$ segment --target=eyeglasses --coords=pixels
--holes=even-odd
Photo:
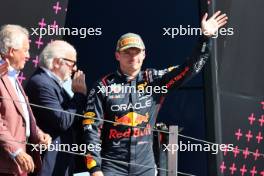
[[[76,61],[71,60],[66,58],[60,58],[66,61],[68,61],[72,63],[72,65],[66,64],[68,65],[72,67],[72,68],[76,66]]]

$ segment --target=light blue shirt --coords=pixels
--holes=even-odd
[[[65,81],[63,81],[56,75],[51,71],[50,70],[43,67],[41,67],[47,74],[50,77],[54,80],[67,92],[70,97],[73,97],[74,96],[74,92],[72,90],[72,79],[70,78]]]

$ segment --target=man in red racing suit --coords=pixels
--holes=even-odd
[[[117,43],[116,58],[120,64],[119,69],[115,72],[106,76],[95,83],[89,94],[87,104],[85,116],[88,117],[83,120],[85,142],[87,145],[92,144],[97,147],[89,151],[87,158],[87,167],[93,176],[123,176],[127,175],[142,176],[155,176],[155,167],[154,156],[152,148],[152,128],[154,127],[157,115],[165,96],[172,89],[178,88],[195,75],[199,73],[209,57],[208,36],[213,34],[209,32],[206,36],[202,36],[198,45],[191,56],[187,60],[184,64],[163,70],[147,69],[142,72],[141,66],[145,57],[145,46],[140,36],[132,33],[128,33],[121,36]],[[214,31],[226,23],[227,18],[225,14],[222,15],[218,12],[206,21],[207,15],[204,16],[202,23],[202,31]],[[208,27],[208,23],[212,24],[216,28],[212,29],[212,25]]]

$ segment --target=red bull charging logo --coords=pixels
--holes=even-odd
[[[141,115],[135,112],[130,112],[125,115],[121,117],[115,117],[115,121],[114,126],[122,124],[121,125],[133,126],[134,127],[139,125],[143,123],[144,122],[148,123],[149,119],[149,115],[147,112],[145,115]]]

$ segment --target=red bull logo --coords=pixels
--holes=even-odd
[[[135,137],[140,137],[144,136],[151,135],[151,127],[149,123],[148,125],[147,123],[146,128],[142,129],[141,128],[137,128],[137,127],[132,129],[130,128],[125,131],[119,131],[116,129],[110,129],[109,138],[110,139],[115,139],[128,138],[132,136]]]
[[[149,119],[149,115],[147,112],[145,115],[141,115],[135,112],[130,112],[125,115],[119,118],[117,117],[115,117],[115,121],[114,126],[122,124],[121,125],[133,126],[134,127],[139,125],[143,123],[143,122],[148,123]]]

